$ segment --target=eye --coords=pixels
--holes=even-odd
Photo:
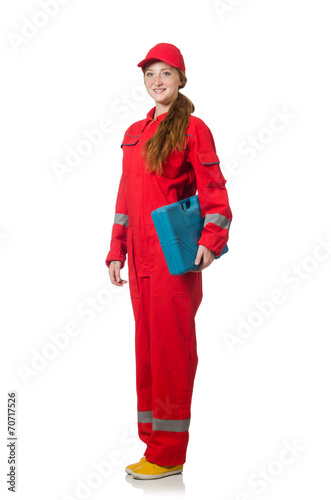
[[[146,76],[149,76],[153,73],[149,72],[148,72],[147,71]]]
[[[167,75],[171,75],[171,73],[169,71],[165,71],[164,74]]]

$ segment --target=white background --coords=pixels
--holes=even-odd
[[[322,251],[321,241],[331,240],[330,211],[330,34],[328,2],[243,0],[205,1],[62,1],[52,16],[43,14],[45,1],[18,1],[1,3],[1,171],[0,196],[1,350],[0,461],[1,498],[7,495],[7,391],[17,391],[17,499],[45,500],[167,497],[169,493],[216,500],[327,498],[330,494],[330,274],[331,248]],[[142,70],[136,66],[151,47],[162,41],[178,45],[186,60],[188,83],[183,92],[195,103],[195,115],[203,119],[213,133],[233,212],[228,252],[203,272],[203,301],[196,317],[199,362],[194,389],[189,445],[183,474],[154,481],[139,481],[125,475],[125,465],[139,460],[146,446],[138,440],[136,429],[134,325],[128,286],[118,288],[110,284],[105,260],[109,247],[122,155],[120,143],[127,127],[147,114],[154,104],[144,88]],[[112,131],[68,172],[59,178],[54,169],[55,162],[65,164],[68,147],[75,148],[105,117],[113,123]],[[66,346],[55,351],[51,336],[63,331],[76,324],[76,336],[70,336]],[[96,468],[104,461],[110,466],[106,477],[96,475]],[[32,21],[45,26],[28,30],[31,38],[19,39]],[[246,152],[252,137],[256,142],[251,156]],[[269,300],[277,295],[282,299],[273,305]],[[289,115],[286,120],[275,119],[280,114]],[[127,280],[127,263],[121,274]]]

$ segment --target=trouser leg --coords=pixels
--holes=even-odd
[[[152,431],[152,380],[151,365],[150,342],[150,281],[149,277],[138,277],[139,298],[132,298],[132,302],[135,319],[135,346],[136,368],[137,413],[138,423],[138,434],[140,439],[146,444]]]
[[[161,466],[168,466],[182,464],[186,461],[186,454],[189,437],[190,412],[193,387],[198,361],[195,324],[195,315],[202,299],[198,295],[194,298],[188,296],[156,297],[151,296],[151,340],[150,344],[153,385],[153,421],[152,432],[148,440],[146,452],[146,459]]]

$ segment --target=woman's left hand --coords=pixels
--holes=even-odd
[[[196,256],[195,263],[197,266],[200,262],[200,267],[196,270],[192,270],[191,272],[200,272],[204,269],[208,267],[214,260],[215,256],[214,252],[208,248],[202,245],[198,245],[198,251]]]

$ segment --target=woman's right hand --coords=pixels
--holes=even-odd
[[[120,276],[120,272],[122,263],[123,262],[114,260],[110,262],[109,269],[109,274],[112,285],[113,284],[117,286],[123,286],[123,284],[127,283],[127,280],[122,280]]]

